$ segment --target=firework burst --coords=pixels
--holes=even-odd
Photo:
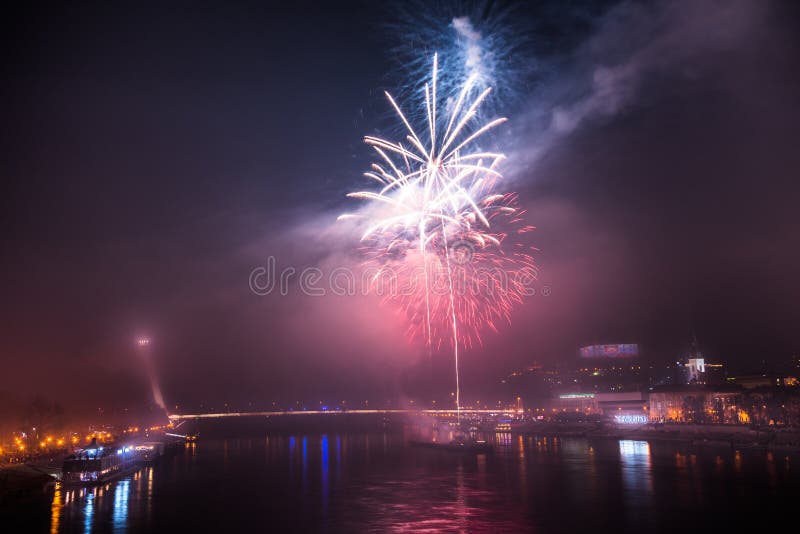
[[[487,134],[507,119],[499,118],[483,123],[477,121],[479,107],[491,92],[491,88],[475,91],[478,75],[472,74],[456,94],[437,94],[438,57],[434,55],[431,82],[424,84],[424,113],[427,119],[424,131],[416,131],[393,97],[387,92],[387,98],[407,132],[405,139],[397,142],[367,135],[364,142],[373,147],[379,158],[365,175],[378,184],[378,190],[354,192],[347,196],[368,201],[371,208],[360,215],[345,214],[339,218],[361,217],[366,227],[361,237],[367,267],[374,270],[372,288],[407,313],[410,334],[424,339],[430,352],[446,345],[452,347],[455,355],[458,405],[458,348],[481,342],[481,332],[487,328],[496,330],[498,320],[509,320],[511,308],[523,299],[537,275],[530,248],[519,237],[533,228],[524,223],[515,195],[496,192],[501,175],[497,168],[504,157],[502,153],[482,150],[479,143]],[[440,101],[444,103],[444,113],[440,113]]]
[[[531,54],[532,44],[530,26],[520,22],[528,16],[522,6],[479,0],[472,1],[452,0],[432,3],[414,0],[394,5],[391,11],[391,21],[385,27],[387,35],[392,35],[392,57],[397,60],[396,69],[401,75],[398,90],[404,102],[418,102],[415,86],[403,84],[403,80],[414,81],[428,76],[433,51],[438,51],[441,70],[438,83],[444,94],[457,94],[466,78],[475,74],[474,90],[479,92],[491,86],[498,97],[482,106],[484,113],[496,112],[495,103],[512,104],[520,98],[519,87],[529,83],[539,66],[535,54]],[[416,117],[412,108],[406,112]]]

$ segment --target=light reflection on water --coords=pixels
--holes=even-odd
[[[128,478],[117,483],[114,492],[113,527],[113,532],[125,532],[127,524],[128,507],[130,487],[131,480]]]
[[[92,491],[86,493],[85,499],[84,514],[84,533],[89,534],[92,530],[92,521],[94,513],[94,497],[95,493],[93,489]]]
[[[608,526],[621,530],[652,529],[658,517],[678,521],[721,499],[741,499],[739,506],[753,508],[752,501],[771,489],[774,496],[800,486],[787,456],[763,453],[759,457],[736,451],[692,452],[668,445],[628,440],[591,442],[584,439],[497,435],[495,454],[465,455],[408,447],[402,434],[367,435],[355,433],[264,437],[249,439],[206,440],[187,448],[185,452],[100,488],[55,488],[50,505],[50,532],[137,532],[199,529],[220,524],[219,514],[234,522],[221,530],[236,532],[258,530],[264,519],[262,507],[277,531],[480,532],[550,531],[592,526],[587,517],[603,517]],[[669,512],[670,503],[687,511],[685,515]],[[734,495],[730,490],[731,482],[742,481]],[[569,512],[578,507],[582,514]]]
[[[61,484],[57,482],[51,506],[51,523],[50,530],[51,534],[55,534],[59,532],[59,528],[61,516],[61,512],[63,508]]]
[[[647,510],[651,504],[651,500],[653,492],[651,452],[649,443],[645,441],[627,440],[620,440],[619,445],[619,450],[622,469],[622,473],[625,498],[634,505],[628,512],[634,517],[641,516],[643,510]]]
[[[307,453],[308,445],[307,441],[308,439],[305,435],[302,439],[302,457],[303,479],[303,487],[305,493],[307,486],[307,480],[308,462]]]
[[[338,483],[341,479],[342,441],[341,436],[337,435],[336,440],[336,480]]]
[[[324,434],[321,438],[321,465],[320,470],[322,493],[322,515],[326,517],[328,509],[328,498],[329,494],[328,473],[329,468],[328,455],[328,436]]]

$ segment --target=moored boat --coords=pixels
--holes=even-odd
[[[65,459],[62,468],[62,483],[66,485],[84,485],[101,484],[137,469],[139,458],[132,446],[98,446],[94,440],[91,445],[84,449],[79,449]]]

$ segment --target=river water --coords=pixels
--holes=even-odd
[[[800,457],[768,452],[684,448],[667,443],[496,435],[496,452],[478,456],[409,447],[402,431],[383,433],[346,433],[273,435],[256,438],[203,439],[177,455],[100,488],[69,490],[62,488],[2,512],[0,532],[546,532],[685,532],[719,530],[753,519],[767,526],[795,512],[800,492]]]

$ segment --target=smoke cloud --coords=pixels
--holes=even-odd
[[[644,101],[650,96],[645,86],[652,79],[690,78],[700,76],[717,55],[741,51],[753,34],[764,27],[768,12],[767,3],[742,0],[727,2],[683,2],[670,0],[651,4],[626,1],[613,8],[597,22],[595,32],[566,58],[559,58],[559,68],[546,77],[521,118],[515,118],[516,129],[512,138],[524,140],[510,159],[516,171],[530,168],[562,139],[588,123],[607,121]]]

